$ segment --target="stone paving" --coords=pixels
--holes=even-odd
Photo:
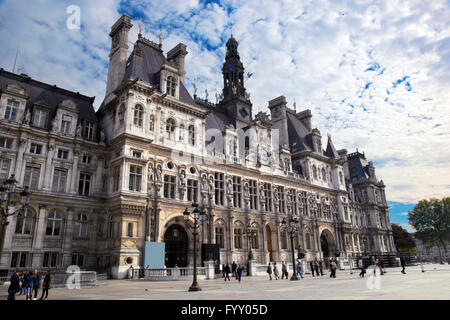
[[[348,270],[338,271],[336,279],[329,278],[329,275],[313,278],[310,274],[300,281],[278,280],[269,280],[267,276],[249,277],[243,277],[241,283],[232,278],[231,282],[226,282],[221,278],[213,280],[203,280],[199,282],[202,289],[202,292],[187,292],[192,281],[166,281],[152,282],[141,280],[108,280],[102,285],[96,287],[70,290],[65,288],[50,289],[49,300],[142,300],[146,299],[155,300],[161,299],[166,300],[305,300],[341,299],[348,300],[420,299],[433,300],[450,300],[450,265],[428,265],[425,268],[426,272],[421,272],[420,266],[406,268],[407,274],[400,274],[400,268],[387,269],[387,273],[380,277],[380,289],[369,289],[367,285],[367,273],[365,279],[359,278],[357,269],[351,275]],[[18,296],[17,300],[24,300],[24,296]]]

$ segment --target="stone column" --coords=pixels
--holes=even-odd
[[[263,264],[267,264],[267,260],[266,245],[266,222],[265,217],[262,217],[261,221],[262,229],[261,236],[262,234],[262,262]]]
[[[73,232],[73,217],[75,213],[75,208],[73,207],[67,207],[66,215],[64,220],[63,235],[62,233],[63,241],[62,247],[63,249],[63,253],[62,266],[65,267],[71,265],[72,246]]]
[[[25,136],[19,139],[19,146],[16,160],[15,161],[15,166],[14,173],[16,180],[22,181],[21,177],[22,169],[24,168],[23,161],[23,155],[26,149],[27,145],[27,140]]]
[[[277,253],[275,258],[274,256],[274,260],[276,261],[280,261],[281,259],[281,238],[280,227],[280,223],[277,216],[276,220],[276,224],[277,242]]]
[[[75,148],[73,152],[74,153],[72,170],[72,174],[70,182],[70,191],[68,191],[72,194],[77,194],[78,190],[77,189],[77,182],[78,168],[79,154],[80,152],[78,148]]]
[[[234,235],[233,220],[234,218],[231,212],[230,211],[229,220],[229,251],[227,259],[228,259],[228,263],[232,262],[233,260],[232,256],[234,247],[234,240],[233,242]]]
[[[32,252],[33,250],[33,260],[32,267],[38,267],[42,265],[41,260],[42,262],[42,257],[43,239],[45,235],[45,219],[47,211],[47,206],[44,204],[39,204],[35,222],[35,227],[33,237]]]
[[[97,168],[95,176],[95,184],[92,189],[93,190],[97,191],[98,193],[102,193],[106,192],[106,190],[102,190],[103,184],[103,180],[102,182],[103,177],[104,163],[104,158],[101,156],[100,155],[97,159]],[[146,175],[143,175],[143,179],[145,179]],[[145,183],[143,182],[142,182],[143,184]],[[142,189],[144,188],[143,186]]]
[[[50,191],[51,189],[51,177],[53,176],[52,169],[52,159],[54,158],[55,150],[55,142],[53,138],[49,141],[49,142],[47,146],[47,157],[45,167],[43,171],[44,172],[43,189],[43,190]]]

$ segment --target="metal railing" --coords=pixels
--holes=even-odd
[[[191,267],[186,267],[184,268],[167,268],[137,269],[133,269],[132,278],[135,279],[141,279],[155,281],[162,280],[160,281],[173,280],[188,280],[193,278],[194,269]],[[197,276],[205,276],[206,274],[205,267],[197,267]]]

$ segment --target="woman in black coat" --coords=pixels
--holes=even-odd
[[[17,269],[12,275],[10,279],[10,285],[8,289],[8,300],[15,300],[15,297],[16,293],[20,291],[20,281],[19,272]]]
[[[50,288],[51,284],[51,272],[52,271],[48,270],[44,278],[42,288],[42,295],[40,299],[40,300],[44,299],[44,292],[45,294],[45,299],[48,298],[48,292]]]

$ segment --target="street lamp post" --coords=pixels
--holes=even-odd
[[[289,234],[291,243],[292,253],[293,273],[290,280],[300,280],[300,279],[297,273],[295,261],[294,237],[298,230],[299,221],[295,218],[291,217],[288,223],[284,218],[281,224],[281,228]]]
[[[192,204],[193,210],[193,218],[194,222],[193,225],[189,219],[190,213],[187,207],[183,213],[185,224],[187,227],[193,229],[194,253],[194,263],[193,280],[192,284],[189,289],[189,291],[201,291],[200,287],[197,280],[197,234],[198,236],[200,226],[203,221],[205,216],[205,212],[203,208],[199,210],[197,202]]]
[[[252,239],[256,233],[256,231],[254,230],[250,230],[251,226],[250,223],[247,227],[245,235],[247,237],[248,243],[249,252],[248,255],[248,259],[249,261],[253,260],[252,245]]]
[[[24,209],[29,205],[30,197],[29,187],[27,185],[20,193],[16,192],[16,187],[18,182],[13,174],[9,179],[6,179],[0,187],[0,233],[1,231],[0,240],[0,264],[1,261],[4,243],[7,227],[9,223],[7,220],[9,216],[12,216]],[[21,207],[13,212],[10,213],[11,197],[15,193],[19,193],[20,197],[20,201]]]

